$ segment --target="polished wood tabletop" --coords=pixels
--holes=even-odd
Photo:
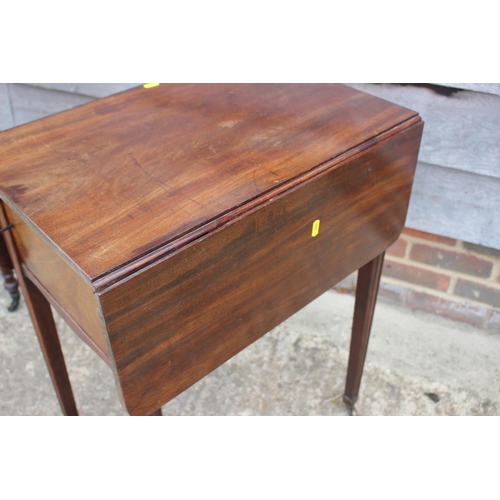
[[[139,87],[0,133],[0,189],[2,226],[8,252],[27,302],[43,349],[50,351],[59,340],[46,311],[50,302],[78,335],[104,359],[113,370],[121,399],[130,414],[150,414],[359,267],[365,269],[367,288],[359,301],[361,346],[354,345],[361,367],[348,398],[354,403],[361,373],[385,248],[396,240],[404,225],[423,125],[417,113],[342,85],[214,84],[166,84]],[[62,355],[51,361],[50,353],[45,355],[51,374],[63,362]],[[56,387],[62,383],[66,399],[69,384],[60,373],[52,376]]]

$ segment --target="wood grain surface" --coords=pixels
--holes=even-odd
[[[150,414],[310,302],[334,284],[384,251],[399,236],[404,224],[423,124],[418,123],[314,177],[184,247],[177,252],[100,293],[102,312],[107,326],[117,382],[124,405],[131,414]],[[312,238],[312,224],[320,219],[320,233]]]
[[[96,280],[248,202],[315,167],[350,150],[414,117],[416,113],[341,85],[172,85],[147,89],[139,87],[3,132],[0,136],[0,190],[2,199],[39,232],[69,263],[90,280]]]

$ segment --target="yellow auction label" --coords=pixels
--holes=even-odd
[[[311,236],[314,237],[318,235],[320,226],[320,220],[318,219],[319,220],[315,220],[312,226],[312,231]]]
[[[142,86],[147,89],[155,87],[160,85],[160,83],[147,83]]]

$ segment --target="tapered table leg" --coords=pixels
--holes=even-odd
[[[40,291],[23,273],[11,231],[10,230],[3,233],[10,258],[15,269],[32,322],[57,396],[64,415],[74,416],[78,414],[61,347],[50,304]],[[4,227],[9,226],[1,201],[0,203],[0,221]]]
[[[54,388],[64,415],[77,417],[78,413],[63,355],[50,304],[34,284],[28,279],[24,277],[24,295],[30,314],[41,348]]]
[[[0,234],[0,271],[4,280],[4,287],[11,297],[12,301],[8,308],[10,312],[16,310],[19,304],[20,295],[18,283],[14,276],[13,267],[4,239],[3,234]]]
[[[359,269],[358,274],[355,305],[350,350],[345,391],[343,398],[345,403],[351,411],[357,399],[364,365],[373,317],[381,275],[385,252],[383,252],[363,267]]]

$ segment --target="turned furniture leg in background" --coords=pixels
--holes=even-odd
[[[10,295],[12,301],[8,308],[9,312],[15,311],[19,305],[20,295],[18,283],[14,276],[13,267],[4,239],[3,234],[0,234],[0,271],[4,280],[4,288]]]
[[[358,273],[354,314],[345,392],[343,399],[348,408],[350,415],[357,399],[364,365],[377,296],[385,252],[383,252],[361,268],[359,269]]]

